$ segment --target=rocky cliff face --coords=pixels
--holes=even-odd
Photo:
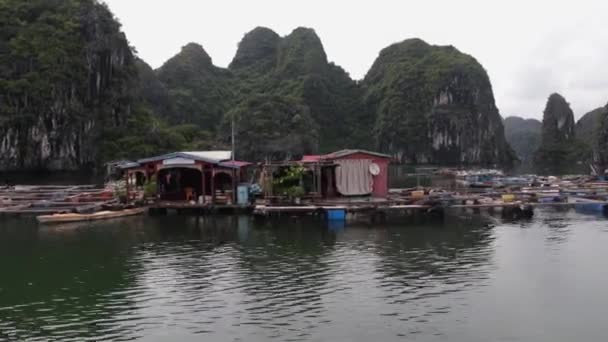
[[[432,46],[419,39],[412,39],[390,46],[382,51],[363,81],[368,108],[376,115],[376,129],[375,136],[380,149],[396,156],[402,161],[410,163],[469,164],[511,164],[516,158],[505,140],[502,120],[495,105],[491,84],[485,70],[473,57],[463,54],[453,47]]]
[[[520,117],[511,116],[506,118],[503,123],[505,128],[505,136],[508,143],[513,149],[523,165],[527,165],[533,162],[534,155],[540,144],[541,137],[542,123],[541,121],[533,119],[524,119]]]
[[[565,143],[573,141],[575,138],[575,129],[574,114],[565,98],[559,94],[553,93],[548,100],[543,115],[542,138],[543,145],[555,143]]]
[[[7,24],[1,29],[0,70],[0,170],[48,169],[53,170],[71,170],[94,165],[99,158],[99,143],[106,128],[122,125],[130,110],[131,88],[133,77],[133,55],[126,39],[119,29],[119,25],[105,6],[91,0],[86,1],[26,2],[10,0],[0,2],[0,21]]]
[[[597,172],[602,172],[608,168],[608,103],[605,107],[601,107],[587,114],[580,119],[576,126],[576,132],[590,149],[591,151],[591,162],[595,167]],[[585,138],[581,138],[584,134]]]
[[[561,173],[568,172],[571,168],[578,160],[581,154],[580,147],[575,135],[575,129],[574,116],[569,104],[564,97],[554,92],[548,99],[543,115],[543,122],[541,136],[541,143],[535,157],[535,163],[539,172],[546,173]]]
[[[608,113],[608,109],[605,107],[600,107],[586,114],[577,121],[575,127],[575,135],[583,142],[590,147],[594,147],[597,143],[598,136],[600,132],[599,131],[602,125],[602,121]]]
[[[103,160],[138,157],[177,149],[197,149],[224,145],[229,139],[229,123],[235,117],[242,151],[250,151],[239,158],[260,159],[267,154],[281,158],[301,153],[327,152],[344,148],[380,149],[410,163],[471,164],[510,164],[515,157],[504,139],[504,131],[487,74],[475,59],[451,47],[436,47],[416,39],[393,45],[383,50],[363,82],[356,82],[341,68],[328,60],[321,41],[312,28],[298,28],[284,38],[266,28],[257,28],[245,35],[228,69],[214,66],[211,58],[199,44],[190,43],[156,71],[134,57],[126,39],[108,9],[97,0],[37,2],[6,0],[0,3],[0,21],[8,25],[0,33],[0,170],[46,169],[67,170],[100,165]]]

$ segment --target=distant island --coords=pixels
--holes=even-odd
[[[384,48],[362,81],[354,80],[341,68],[328,60],[320,39],[313,29],[299,27],[283,38],[268,28],[259,27],[244,35],[237,52],[228,68],[218,68],[200,44],[190,43],[155,71],[137,56],[110,10],[97,0],[38,2],[7,0],[0,3],[0,15],[7,25],[1,30],[3,44],[0,54],[0,171],[96,169],[112,160],[137,158],[174,151],[224,149],[230,146],[231,126],[235,126],[237,158],[247,160],[278,160],[348,148],[370,149],[389,154],[399,162],[413,164],[476,165],[510,167],[531,159],[534,152],[524,151],[511,139],[514,149],[509,145],[487,72],[475,59],[451,46],[433,46],[419,39],[410,39]],[[599,160],[599,147],[589,147],[589,158]],[[531,146],[546,146],[536,137]],[[599,146],[600,138],[585,143]]]
[[[548,174],[578,173],[591,171],[588,166],[593,167],[599,173],[607,168],[606,150],[605,143],[607,138],[605,129],[606,119],[608,115],[608,106],[598,108],[584,115],[575,124],[574,115],[565,98],[559,94],[555,93],[548,98],[542,122],[534,119],[525,119],[515,116],[507,117],[504,121],[507,142],[512,146],[525,170]]]

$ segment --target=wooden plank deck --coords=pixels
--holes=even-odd
[[[114,203],[115,199],[106,197],[101,195],[108,190],[97,188],[92,185],[73,185],[57,186],[20,185],[13,187],[0,189],[0,215],[34,215],[92,211]]]
[[[423,211],[435,208],[441,208],[446,210],[453,209],[492,209],[515,208],[527,208],[531,209],[536,208],[567,207],[572,207],[590,205],[603,205],[608,206],[608,202],[582,199],[575,199],[575,201],[567,202],[557,202],[535,203],[516,201],[517,202],[497,203],[463,204],[431,205],[407,204],[367,205],[357,204],[337,206],[316,205],[302,206],[269,206],[259,205],[254,208],[254,214],[263,215],[274,213],[283,213],[287,214],[294,213],[313,213],[317,211],[337,210],[341,209],[351,213],[370,211]]]

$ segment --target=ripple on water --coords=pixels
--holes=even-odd
[[[368,227],[349,227],[336,234],[316,225],[302,224],[289,227],[258,227],[242,221],[204,221],[198,226],[192,221],[185,221],[170,230],[166,222],[151,219],[140,225],[105,226],[89,230],[84,229],[57,237],[50,233],[20,242],[24,253],[13,249],[11,258],[21,260],[20,268],[11,268],[11,281],[0,285],[0,338],[39,340],[125,340],[141,338],[167,340],[173,333],[185,340],[208,338],[212,340],[344,340],[387,340],[421,338],[426,341],[442,338],[451,327],[446,321],[465,322],[471,296],[479,296],[501,270],[495,263],[496,248],[502,248],[508,240],[496,243],[499,228],[473,220],[443,225]],[[500,229],[535,230],[528,237],[546,239],[547,243],[568,243],[575,232],[567,216],[557,220],[539,221],[523,227],[515,225]],[[36,270],[35,275],[19,269]]]

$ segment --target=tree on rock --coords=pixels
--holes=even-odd
[[[304,105],[294,98],[271,95],[258,94],[246,99],[227,114],[222,125],[222,133],[225,142],[229,141],[232,121],[234,119],[236,134],[236,157],[245,160],[283,160],[298,157],[304,154],[311,153],[317,150],[318,128],[311,116],[309,107]]]

